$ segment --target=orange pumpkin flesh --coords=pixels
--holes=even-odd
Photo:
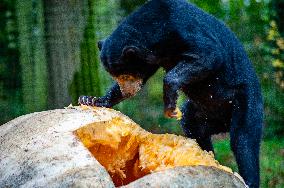
[[[146,131],[132,121],[125,120],[125,118],[116,117],[109,121],[98,122],[92,123],[82,127],[75,131],[75,133],[98,161],[104,166],[111,176],[116,186],[125,185],[152,172],[159,171],[177,166],[193,166],[197,165],[212,166],[229,172],[233,171],[229,168],[221,165],[215,160],[212,152],[203,151],[194,140],[170,134],[153,134]]]

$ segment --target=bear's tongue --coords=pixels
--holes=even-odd
[[[141,78],[132,76],[133,75],[121,75],[117,77],[115,77],[115,79],[118,83],[120,87],[121,92],[124,98],[125,97],[129,97],[133,96],[141,89],[143,81]]]

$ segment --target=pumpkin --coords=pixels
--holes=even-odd
[[[153,134],[144,130],[129,118],[121,113],[112,109],[102,108],[91,108],[84,106],[30,114],[18,118],[0,126],[0,187],[76,187],[113,187],[117,186],[134,187],[164,187],[179,187],[185,185],[213,187],[223,186],[230,187],[245,187],[242,179],[228,168],[219,164],[214,158],[213,153],[202,150],[194,140],[171,134]]]

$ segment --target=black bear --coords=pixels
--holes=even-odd
[[[94,106],[112,107],[127,98],[135,95],[147,80],[156,72],[159,67],[163,67],[166,72],[164,79],[164,108],[166,117],[177,117],[176,102],[179,90],[184,92],[188,98],[182,109],[183,115],[181,123],[186,136],[196,139],[204,150],[213,151],[210,135],[222,132],[230,132],[231,147],[235,156],[241,176],[250,187],[259,187],[259,150],[262,132],[263,114],[263,106],[260,85],[252,65],[242,45],[233,33],[220,21],[184,0],[151,0],[126,18],[110,36],[104,41],[99,42],[98,46],[101,51],[101,60],[106,70],[115,78],[116,82],[106,95],[98,98],[87,96],[79,97],[79,103]]]

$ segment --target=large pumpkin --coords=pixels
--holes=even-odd
[[[160,135],[151,134],[141,128],[129,118],[114,110],[105,108],[81,108],[77,107],[73,109],[56,110],[30,114],[18,118],[0,126],[0,187],[100,187],[112,187],[124,185],[128,187],[246,187],[240,178],[233,174],[229,168],[222,166],[214,159],[214,155],[200,149],[194,140],[170,134]]]

